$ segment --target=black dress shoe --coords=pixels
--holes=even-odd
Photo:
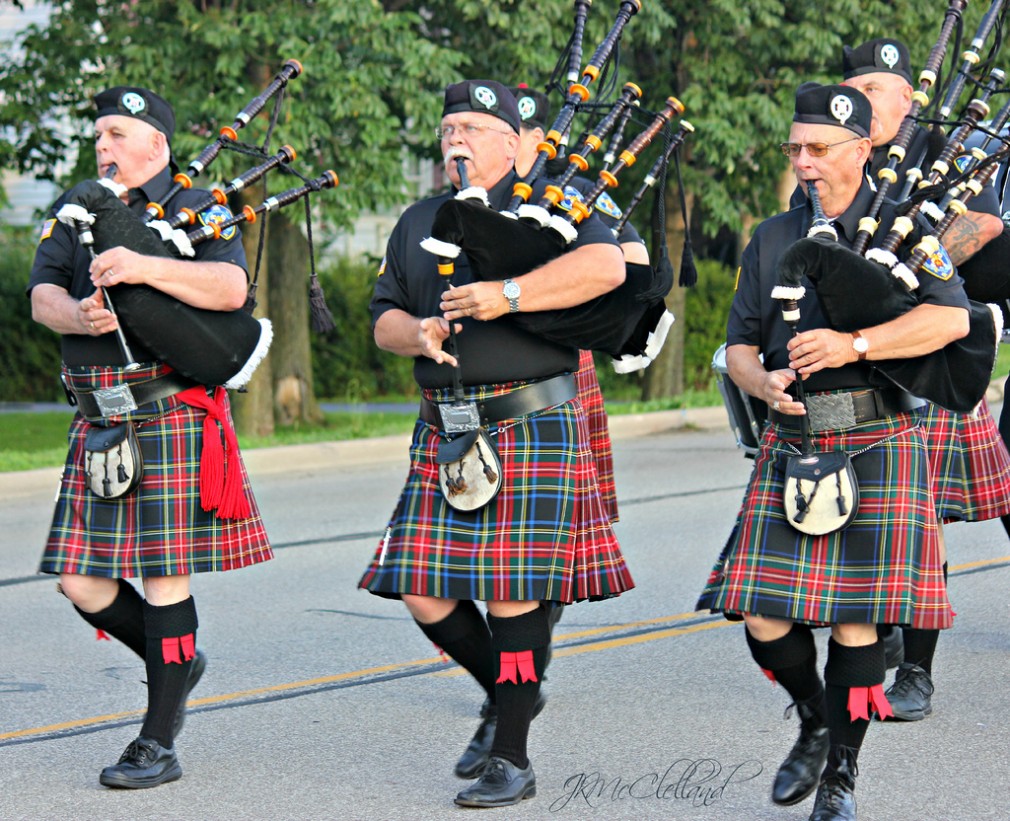
[[[187,680],[185,692],[178,708],[173,728],[173,738],[177,738],[183,727],[187,711],[186,704],[190,694],[200,680],[206,667],[207,661],[205,654],[197,649],[189,670]]]
[[[801,727],[799,738],[778,770],[773,784],[772,799],[777,805],[791,806],[805,799],[816,789],[827,759],[829,748],[828,728],[824,727],[815,728],[805,723]]]
[[[817,792],[814,808],[808,821],[856,821],[856,803],[854,795],[854,784],[850,779],[840,776],[832,776],[824,780],[820,785]]]
[[[481,721],[476,732],[455,767],[454,772],[458,777],[465,779],[472,779],[478,777],[489,758],[494,738],[497,721],[497,707],[491,703],[489,699],[485,699],[480,711]],[[533,718],[537,717],[544,708],[547,698],[541,690],[534,707]]]
[[[896,720],[915,721],[922,719],[932,713],[931,696],[934,691],[934,686],[929,675],[919,666],[909,663],[901,663],[897,670],[894,683],[885,693]]]
[[[129,789],[142,789],[152,787],[181,778],[182,770],[173,748],[165,748],[153,739],[141,736],[129,744],[116,765],[104,768],[100,776],[100,783],[109,787]]]
[[[487,762],[478,781],[458,794],[454,801],[458,805],[468,807],[496,807],[514,805],[525,799],[534,797],[536,793],[536,781],[531,762],[523,770],[508,760],[492,756]]]

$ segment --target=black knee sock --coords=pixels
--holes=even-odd
[[[800,712],[802,721],[811,720],[819,726],[824,726],[826,716],[823,701],[823,686],[816,667],[816,648],[811,629],[805,625],[793,624],[789,633],[778,639],[767,642],[758,641],[747,630],[746,638],[753,658],[763,670],[773,675],[775,680],[782,686],[798,706],[803,706]]]
[[[417,623],[424,634],[448,655],[470,673],[487,694],[491,701],[495,702],[495,672],[490,632],[487,624],[473,601],[461,600],[450,614],[439,622],[429,624]]]
[[[133,586],[124,579],[118,579],[119,589],[116,597],[109,606],[95,613],[88,613],[75,605],[75,610],[90,625],[106,633],[121,642],[143,659],[146,655],[146,643],[143,604],[144,600]]]
[[[491,755],[506,759],[522,769],[528,766],[527,743],[529,729],[539,691],[551,636],[546,609],[541,605],[536,609],[516,617],[498,618],[489,615],[488,620],[491,630],[495,664],[498,717]]]
[[[144,610],[147,638],[148,710],[140,735],[153,738],[165,748],[173,745],[173,729],[178,709],[186,695],[186,688],[189,672],[195,652],[195,639],[198,622],[194,599],[191,597],[179,603],[163,606],[153,606],[145,601]]]
[[[886,675],[886,663],[883,642],[878,639],[875,644],[857,647],[844,646],[829,638],[827,660],[824,673],[825,685],[825,699],[830,742],[829,756],[825,772],[826,776],[833,774],[846,758],[849,772],[854,774],[857,756],[869,725],[869,718],[854,718],[850,708],[850,689],[855,688],[879,688],[879,698],[883,698],[882,685]]]

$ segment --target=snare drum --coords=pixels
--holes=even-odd
[[[726,361],[726,345],[722,344],[713,354],[712,368],[716,375],[717,385],[723,400],[738,446],[744,450],[746,456],[752,458],[756,456],[764,429],[768,422],[768,408],[766,403],[747,394],[736,385],[729,376]]]

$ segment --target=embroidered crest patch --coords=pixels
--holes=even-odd
[[[623,212],[608,194],[604,192],[600,194],[594,204],[596,208],[604,214],[614,219],[620,219]]]
[[[215,204],[198,215],[200,221],[202,225],[218,224],[222,224],[233,216],[230,211],[225,205]],[[221,239],[230,240],[237,234],[237,228],[234,224],[222,230]]]
[[[954,267],[945,248],[941,245],[936,253],[930,255],[923,264],[922,270],[943,281],[949,280],[953,275],[954,271]]]

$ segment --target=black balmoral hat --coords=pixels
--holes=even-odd
[[[468,80],[450,85],[446,88],[442,116],[465,111],[470,111],[490,114],[502,120],[511,126],[515,132],[519,132],[521,120],[516,99],[505,85],[491,80]]]
[[[522,124],[531,128],[539,127],[546,131],[548,126],[548,120],[550,116],[550,103],[546,94],[529,88],[525,84],[510,89],[511,93],[515,96]]]
[[[96,110],[96,119],[108,115],[118,115],[132,117],[146,122],[164,134],[170,142],[175,130],[175,116],[171,105],[163,98],[150,90],[138,87],[118,86],[98,93],[94,99]]]
[[[847,79],[865,74],[880,72],[896,74],[912,84],[911,66],[908,48],[901,41],[891,38],[878,38],[854,47],[843,46],[843,78]]]
[[[846,128],[861,137],[869,138],[872,115],[872,108],[868,99],[857,89],[840,85],[823,85],[813,82],[803,83],[797,90],[793,122],[839,126]]]

